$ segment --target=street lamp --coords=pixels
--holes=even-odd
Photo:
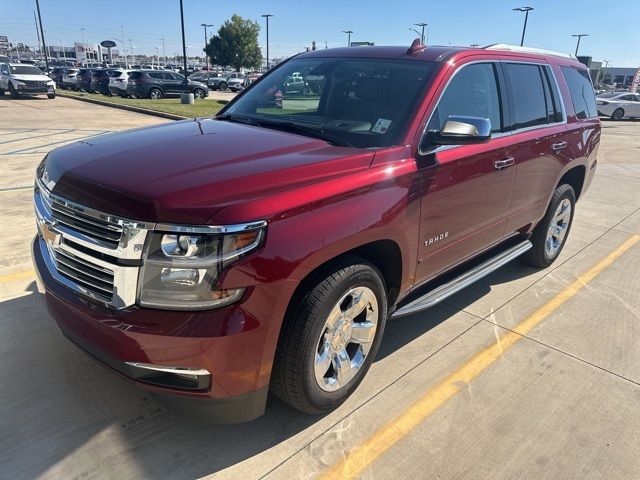
[[[36,4],[40,30],[45,59],[45,63],[47,71],[48,73],[49,69],[47,50],[47,47],[45,39],[40,11],[39,0],[36,0]]]
[[[609,60],[605,60],[603,59],[604,66],[602,79],[602,83],[604,84],[609,67],[609,64],[612,62]]]
[[[85,56],[85,62],[87,62],[88,58],[87,45],[85,40],[85,36],[84,31],[85,33],[85,28],[81,28],[81,32],[82,36],[83,45]]]
[[[189,93],[188,83],[187,68],[186,44],[185,37],[184,21],[183,6],[183,0],[180,0],[180,10],[181,30],[182,38],[183,56],[184,78],[184,92],[181,96],[181,104],[194,104],[194,95]]]
[[[354,33],[354,32],[350,30],[342,31],[342,33],[344,33],[348,35],[348,41],[347,46],[350,47],[351,45],[351,34]]]
[[[421,36],[420,36],[422,45],[423,44],[425,44],[425,27],[429,26],[428,25],[427,23],[421,22],[422,23],[417,23],[413,25],[416,26],[421,27]]]
[[[164,61],[164,65],[166,68],[167,63],[167,59],[165,47],[165,38],[161,38],[162,44],[162,48]]]
[[[575,56],[577,57],[581,39],[582,37],[589,36],[589,34],[584,34],[584,33],[582,34],[573,34],[572,37],[576,37],[578,38],[575,52]]]
[[[525,35],[528,17],[529,11],[531,11],[535,9],[532,7],[517,7],[519,8],[514,8],[513,11],[525,12],[525,17],[522,34],[520,47],[521,46],[523,46],[524,42]]]
[[[204,27],[205,47],[205,54],[206,70],[208,71],[209,69],[208,56],[206,52],[206,49],[208,42],[207,28],[213,26],[213,24],[207,24],[203,23],[200,25]]]
[[[269,70],[269,60],[270,62],[269,55],[269,18],[275,16],[271,14],[264,14],[260,16],[266,19],[266,69]]]

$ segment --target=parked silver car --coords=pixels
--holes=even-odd
[[[49,99],[55,98],[56,94],[56,85],[54,81],[43,73],[38,67],[29,64],[11,63],[8,64],[4,63],[0,65],[0,94],[4,95],[5,92],[9,92],[13,98],[18,98],[22,95],[39,95],[46,94]]]
[[[109,91],[112,95],[116,95],[124,98],[128,96],[127,91],[129,73],[136,70],[130,69],[119,69],[119,74],[115,74],[109,78]]]
[[[640,94],[628,92],[617,92],[613,93],[607,93],[599,95],[596,100],[598,112],[600,116],[605,116],[609,117],[613,120],[621,120],[625,118],[640,118]]]

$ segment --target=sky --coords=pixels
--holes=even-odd
[[[302,51],[315,40],[319,48],[345,46],[348,38],[342,30],[353,30],[352,41],[369,41],[379,45],[409,45],[417,35],[409,29],[416,23],[428,22],[428,43],[436,45],[459,45],[503,43],[519,44],[524,17],[523,13],[511,11],[514,7],[531,6],[525,41],[525,45],[570,53],[574,53],[576,41],[572,34],[589,33],[581,42],[580,55],[591,55],[595,61],[610,60],[613,67],[640,67],[640,1],[636,0],[616,4],[593,0],[457,0],[440,1],[400,0],[395,1],[365,0],[184,0],[186,41],[189,55],[200,55],[204,42],[202,23],[214,24],[214,31],[234,13],[259,22],[261,26],[259,43],[263,51],[266,43],[263,13],[272,14],[269,31],[270,58],[289,56]],[[179,9],[179,0],[40,0],[41,10],[47,43],[57,45],[82,41],[81,28],[85,29],[86,42],[94,43],[110,38],[121,44],[123,24],[127,49],[132,38],[133,53],[153,54],[165,37],[165,51],[169,57],[181,52]],[[34,18],[35,0],[0,0],[0,35],[7,35],[12,43],[22,42],[34,46],[37,42]]]

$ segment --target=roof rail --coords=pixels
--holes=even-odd
[[[491,44],[481,48],[488,50],[501,50],[525,53],[544,55],[549,55],[572,59],[576,59],[575,55],[564,53],[548,50],[536,48],[512,45],[506,44]]]

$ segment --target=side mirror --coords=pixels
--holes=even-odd
[[[491,138],[491,123],[489,119],[477,117],[452,115],[448,117],[440,131],[429,131],[425,137],[426,142],[430,145],[463,145],[481,143],[487,141]]]

